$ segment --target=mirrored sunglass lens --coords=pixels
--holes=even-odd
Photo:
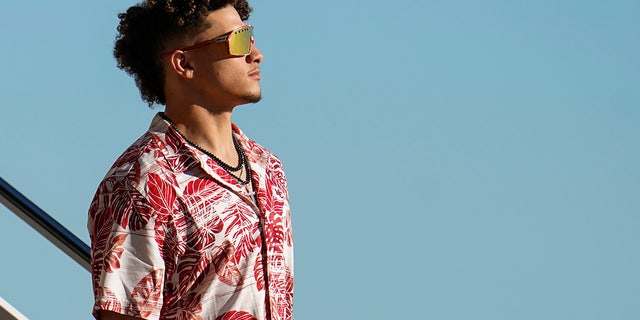
[[[229,50],[232,55],[246,55],[250,53],[251,45],[251,39],[253,35],[253,26],[248,26],[248,27],[237,30],[232,33],[230,37],[229,44]]]

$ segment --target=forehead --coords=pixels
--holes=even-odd
[[[217,10],[209,12],[209,13],[205,19],[205,23],[207,27],[202,33],[201,36],[207,38],[215,37],[235,29],[244,25],[244,23],[240,17],[238,13],[233,6],[229,5]]]

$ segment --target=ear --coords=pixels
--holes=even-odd
[[[168,57],[172,69],[179,77],[183,77],[188,79],[192,78],[194,74],[194,70],[191,56],[187,53],[183,51],[176,50]]]

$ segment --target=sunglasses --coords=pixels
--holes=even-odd
[[[231,56],[245,56],[250,54],[254,43],[253,32],[253,26],[249,25],[244,25],[220,36],[193,45],[163,53],[161,56],[163,58],[168,57],[175,50],[186,51],[195,49],[214,43],[228,42],[228,51]]]

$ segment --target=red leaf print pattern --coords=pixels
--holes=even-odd
[[[122,313],[123,309],[121,304],[119,300],[116,295],[112,291],[105,287],[106,288],[103,288],[104,293],[104,297],[105,297],[107,301],[103,302],[99,305],[101,310],[105,310],[112,311],[118,313]]]
[[[254,278],[256,281],[256,286],[258,290],[258,291],[262,291],[265,289],[264,268],[263,261],[261,255],[257,255],[256,260],[254,266]]]
[[[225,233],[225,236],[234,239],[235,246],[235,259],[239,261],[244,258],[257,247],[261,245],[259,241],[260,234],[259,221],[252,221],[253,217],[247,214],[247,212],[253,213],[252,209],[248,208],[243,205],[230,206],[222,215],[223,219],[227,226]]]
[[[215,238],[216,233],[211,229],[215,229],[217,224],[220,220],[218,217],[214,217],[213,221],[214,225],[213,227],[206,225],[198,225],[191,217],[187,217],[189,218],[185,219],[187,226],[187,243],[188,247],[198,251],[208,251],[214,246],[216,237]]]
[[[186,249],[184,241],[188,240],[187,239],[187,230],[188,228],[187,223],[183,215],[176,216],[172,216],[168,223],[170,226],[167,231],[167,236],[164,238],[168,246],[172,250],[177,254],[184,253]],[[185,212],[186,210],[179,201],[180,207],[180,212]]]
[[[221,167],[212,159],[211,158],[207,158],[206,163],[207,166],[212,169],[214,173],[225,181],[230,184],[236,184],[237,182],[234,178]]]
[[[208,210],[213,204],[218,203],[224,194],[220,189],[216,182],[208,179],[197,179],[189,182],[185,187],[183,191],[184,197],[189,208],[194,211],[201,210]]]
[[[234,249],[232,245],[229,241],[225,241],[220,247],[216,247],[216,251],[217,255],[215,255],[212,261],[216,272],[220,281],[230,286],[237,286],[242,284],[243,280],[242,275],[235,262],[233,258]]]
[[[278,270],[278,273],[274,274],[270,272],[269,285],[269,290],[272,315],[278,315],[273,319],[291,319],[292,315],[293,291],[293,274],[291,269],[286,264],[283,255],[272,255],[268,257],[268,270]]]
[[[167,158],[167,160],[171,166],[174,172],[184,172],[198,165],[198,162],[195,160],[186,146],[181,145],[180,149],[176,151],[178,155]]]
[[[143,144],[138,144],[140,145],[133,145],[126,150],[124,152],[117,160],[113,165],[114,168],[119,167],[124,165],[128,165],[135,162],[143,151]],[[141,140],[137,141],[142,143],[145,142]],[[147,138],[148,141],[151,138]]]
[[[258,320],[257,318],[253,317],[250,313],[243,311],[231,311],[227,312],[221,316],[218,317],[214,320]]]
[[[180,308],[173,310],[169,312],[165,315],[163,315],[162,319],[169,320],[203,320],[201,314],[202,312],[201,295],[193,293],[188,294],[184,300],[180,304]]]
[[[269,252],[282,253],[285,236],[281,217],[276,217],[270,221],[265,227],[265,239]]]
[[[105,227],[111,229],[111,223],[118,223],[119,227],[126,228],[127,226],[131,207],[131,203],[127,187],[120,181],[111,178],[106,180],[101,184],[100,188],[93,201],[96,205],[91,207],[89,211],[93,213],[93,215],[89,217],[96,219],[93,225]]]
[[[148,196],[151,207],[152,207],[161,214],[170,214],[175,211],[176,195],[174,188],[157,174],[153,173],[149,173],[148,184]]]
[[[109,254],[105,262],[106,264],[106,272],[111,273],[120,268],[120,259],[124,251],[123,245],[128,235],[129,234],[119,234],[114,237],[111,243],[109,250],[108,249]]]
[[[246,137],[233,124],[233,130],[251,165],[257,208],[238,193],[239,184],[207,156],[190,147],[160,116],[156,116],[149,131],[122,155],[100,185],[89,209],[89,233],[92,244],[92,275],[97,309],[109,309],[143,318],[156,317],[169,320],[253,320],[263,316],[275,320],[291,319],[293,285],[291,224],[285,176],[280,161],[270,152]],[[263,297],[268,287],[268,301],[256,301],[256,295]],[[147,270],[134,276],[134,270]],[[252,280],[256,285],[243,285]],[[135,234],[135,242],[127,236]]]
[[[156,308],[162,294],[162,290],[163,272],[160,270],[155,270],[140,280],[140,281],[134,289],[131,295],[132,300],[128,307],[127,313],[145,318],[149,317]]]
[[[131,212],[129,222],[129,228],[133,231],[141,230],[146,226],[151,216],[151,209],[142,195],[135,189],[134,191],[130,192],[131,201],[133,202],[129,211]]]
[[[216,235],[222,231],[224,226],[223,222],[215,211],[214,204],[219,201],[223,193],[218,186],[210,180],[201,179],[190,181],[183,190],[185,205],[189,213],[194,212],[207,212],[207,215],[200,215],[186,214],[185,218],[187,225],[187,233],[188,245],[197,250],[210,250],[215,243]]]
[[[284,227],[286,231],[285,234],[285,238],[286,244],[289,248],[293,246],[293,234],[291,226],[291,220],[288,214],[287,217],[284,217],[283,220]]]
[[[268,179],[273,182],[273,186],[275,187],[275,193],[279,200],[288,197],[287,192],[287,186],[286,179],[283,168],[281,163],[278,159],[274,157],[269,157],[269,165],[272,169]]]
[[[165,157],[170,167],[171,171],[181,173],[186,171],[193,167],[197,166],[198,162],[189,147],[185,144],[181,142],[182,139],[179,135],[175,130],[169,130],[166,134],[166,147],[171,149],[172,151],[170,155]]]
[[[207,277],[207,275],[211,273],[210,262],[207,258],[196,251],[188,251],[183,257],[181,262],[177,265],[179,283],[179,287],[177,289],[180,295],[184,295],[195,287],[199,283],[198,280]]]
[[[160,170],[155,172],[171,172],[173,169],[167,161],[167,157],[170,156],[161,150],[167,150],[168,147],[163,139],[157,137],[150,142],[148,153],[147,152],[146,156],[151,156],[154,160],[162,159],[165,161],[156,161],[155,163]],[[176,175],[163,175],[163,179],[168,183],[172,185],[177,185]],[[140,161],[144,162],[145,161],[142,156]]]

